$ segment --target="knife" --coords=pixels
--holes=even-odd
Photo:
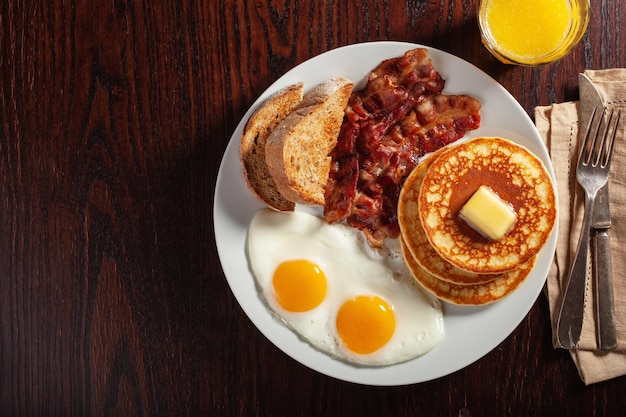
[[[591,234],[592,272],[595,288],[597,339],[598,347],[603,350],[612,350],[616,348],[616,336],[613,292],[612,273],[609,230],[611,226],[611,217],[610,213],[608,183],[600,189],[596,197],[592,212]],[[588,126],[593,109],[603,104],[603,100],[589,79],[585,74],[579,74],[580,111],[579,122],[579,129],[580,135],[584,135],[585,130]]]

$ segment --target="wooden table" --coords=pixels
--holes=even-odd
[[[6,1],[0,5],[0,332],[0,416],[172,415],[271,416],[370,415],[394,416],[617,415],[624,411],[626,377],[585,387],[567,351],[552,349],[547,300],[541,295],[526,318],[508,338],[480,360],[452,374],[433,381],[401,387],[374,387],[339,381],[306,368],[273,346],[253,325],[236,302],[222,271],[215,246],[212,212],[214,190],[221,157],[236,126],[254,100],[283,73],[311,57],[340,46],[366,41],[393,40],[420,43],[452,53],[484,70],[511,92],[531,116],[535,106],[578,99],[577,74],[583,70],[626,66],[626,37],[623,26],[624,8],[622,0],[593,1],[589,30],[580,45],[561,62],[536,68],[516,67],[498,63],[481,44],[476,21],[477,0],[421,1],[214,1]]]

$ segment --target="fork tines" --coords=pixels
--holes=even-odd
[[[594,109],[590,119],[581,151],[579,157],[585,165],[590,164],[593,166],[599,166],[604,167],[610,164],[613,152],[613,148],[621,114],[621,109],[608,108],[599,106]],[[596,146],[596,140],[601,140],[600,146]],[[606,132],[607,129],[613,129],[603,135],[599,133]],[[599,111],[603,113],[599,115],[595,115]]]

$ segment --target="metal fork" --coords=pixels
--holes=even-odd
[[[585,192],[585,214],[576,252],[569,271],[567,281],[557,322],[557,339],[560,346],[567,349],[575,349],[578,345],[582,328],[585,296],[588,254],[593,205],[598,191],[607,183],[614,146],[614,142],[617,126],[610,130],[614,117],[612,109],[608,114],[606,123],[602,126],[602,122],[607,112],[604,108],[594,110],[581,147],[576,172],[577,179]],[[592,127],[597,125],[594,132]]]

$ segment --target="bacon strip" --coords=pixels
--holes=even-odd
[[[400,232],[397,222],[397,203],[400,189],[406,177],[416,165],[420,156],[433,151],[462,137],[466,130],[478,128],[480,121],[480,102],[468,96],[447,96],[440,94],[443,89],[445,82],[434,68],[425,49],[417,49],[406,52],[402,57],[385,60],[369,75],[367,85],[363,90],[353,93],[348,104],[337,146],[331,153],[332,161],[330,176],[326,187],[324,215],[330,223],[345,220],[352,226],[363,231],[373,246],[381,246],[386,237],[396,238]]]

